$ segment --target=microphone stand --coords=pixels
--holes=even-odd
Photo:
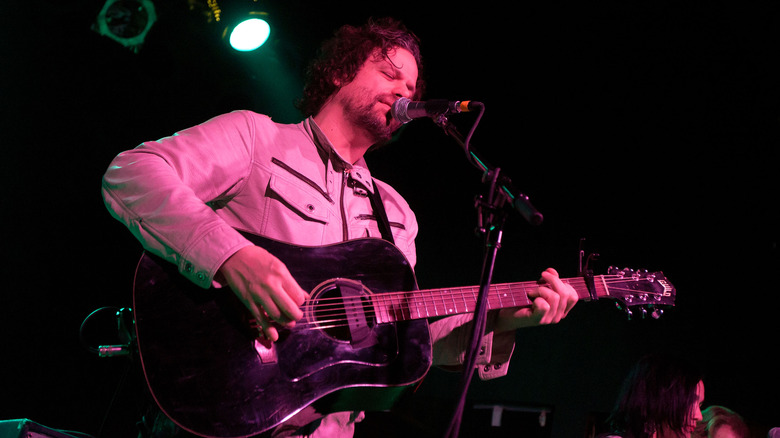
[[[484,105],[479,102],[470,102],[471,107],[478,107],[480,111],[475,122],[466,138],[464,138],[454,125],[452,125],[444,114],[435,118],[434,122],[443,129],[445,133],[451,137],[464,149],[468,161],[483,173],[483,183],[489,178],[494,178],[497,185],[495,188],[499,190],[503,196],[506,196],[514,209],[519,213],[532,225],[540,225],[543,221],[543,216],[531,203],[528,196],[516,191],[512,186],[511,180],[502,174],[499,176],[500,172],[500,168],[495,168],[480,158],[470,147],[470,140],[476,127],[484,112]]]
[[[484,256],[478,297],[474,312],[472,333],[464,361],[464,369],[461,377],[460,392],[450,424],[446,434],[447,438],[457,438],[465,406],[468,389],[474,373],[481,342],[486,330],[488,303],[488,295],[498,251],[500,247],[506,216],[504,207],[508,201],[529,223],[536,225],[542,224],[543,217],[530,202],[527,196],[517,192],[512,188],[511,181],[501,173],[500,168],[490,166],[470,149],[470,139],[484,111],[484,106],[477,102],[472,102],[472,106],[478,104],[480,111],[476,121],[465,139],[443,114],[433,120],[463,148],[469,161],[483,173],[482,181],[487,184],[487,192],[483,195],[478,196],[475,202],[478,223],[477,232],[484,237]]]

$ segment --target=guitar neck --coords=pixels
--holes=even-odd
[[[457,314],[470,313],[475,309],[479,293],[479,287],[473,286],[435,289],[396,293],[386,293],[371,296],[377,319],[380,323],[432,318]],[[489,310],[517,307],[529,307],[533,304],[527,294],[539,286],[536,281],[521,282],[491,285],[488,292],[487,304]],[[562,280],[574,288],[580,300],[585,301],[592,298],[585,278],[571,278]],[[596,282],[594,286],[595,296],[602,296],[607,294],[606,287]]]

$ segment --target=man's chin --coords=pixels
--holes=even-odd
[[[390,140],[395,132],[400,128],[401,124],[388,115],[384,118],[378,118],[364,124],[365,128],[369,131],[374,138],[376,142],[385,142]]]

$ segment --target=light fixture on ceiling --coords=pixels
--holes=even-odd
[[[270,26],[266,20],[267,14],[255,12],[251,12],[239,22],[229,30],[228,41],[232,48],[239,51],[252,51],[257,49],[265,43],[270,35]]]
[[[98,15],[93,29],[100,34],[110,38],[128,48],[135,53],[140,49],[150,29],[157,19],[155,9],[151,0],[107,0]]]
[[[259,10],[256,1],[236,1],[228,2],[223,11],[217,0],[208,0],[211,18],[220,26],[223,39],[235,50],[243,52],[253,51],[261,47],[269,38],[271,31],[267,12]]]

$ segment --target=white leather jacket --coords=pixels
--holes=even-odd
[[[202,287],[219,286],[215,274],[225,260],[241,248],[251,244],[236,229],[298,245],[317,246],[362,237],[381,236],[366,192],[379,186],[395,242],[413,267],[416,261],[414,241],[418,230],[416,218],[406,202],[391,186],[372,178],[362,159],[353,165],[346,162],[337,154],[311,118],[297,124],[278,124],[266,116],[247,111],[237,111],[219,116],[160,140],[146,142],[117,156],[105,173],[102,186],[104,201],[112,215],[126,225],[147,250],[176,264],[181,274]],[[448,317],[431,323],[434,364],[455,369],[463,362],[463,350],[468,341],[470,314]],[[478,372],[483,379],[505,375],[514,344],[514,332],[494,337],[491,332],[484,337]]]

